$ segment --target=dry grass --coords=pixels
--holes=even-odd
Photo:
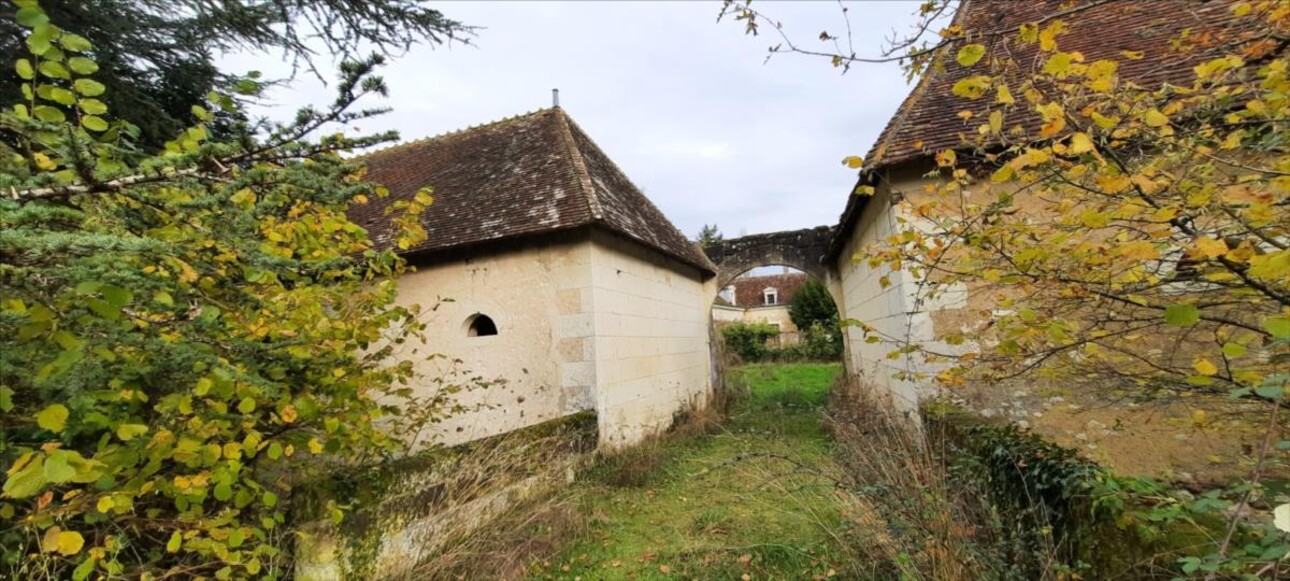
[[[849,542],[863,554],[861,559],[870,563],[869,575],[878,578],[942,580],[1016,578],[1018,565],[1000,557],[1006,553],[994,550],[1001,524],[984,491],[971,489],[953,478],[946,456],[914,423],[858,383],[842,381],[834,390],[829,401],[829,425],[839,446],[840,461],[846,473],[847,487],[856,493],[856,498],[846,513],[856,524]],[[1045,554],[1029,556],[1041,562],[1055,563],[1055,550],[1049,547]],[[1050,579],[1052,567],[1040,567],[1045,571],[1020,578]]]
[[[580,509],[577,499],[567,494],[556,494],[517,505],[497,516],[494,520],[441,549],[434,557],[425,561],[404,577],[407,581],[472,580],[476,579],[507,580],[523,579],[533,565],[554,558],[569,539],[584,534],[589,526],[589,518]]]

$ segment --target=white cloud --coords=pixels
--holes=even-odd
[[[481,2],[438,4],[445,15],[482,28],[473,46],[418,47],[383,70],[392,95],[383,104],[395,110],[361,128],[366,131],[397,129],[405,140],[425,137],[550,106],[550,88],[561,88],[561,105],[683,231],[692,236],[703,223],[718,223],[726,233],[775,231],[836,223],[856,176],[838,161],[848,155],[864,155],[909,89],[897,65],[859,65],[843,76],[824,59],[782,54],[766,61],[770,32],[751,38],[734,21],[715,22],[720,3],[674,2]],[[913,22],[918,2],[850,2],[856,51],[876,54],[893,29],[903,29]],[[821,29],[836,33],[844,27],[836,4],[829,2],[759,2],[759,7],[783,23],[786,31],[813,49]],[[330,92],[313,79],[300,76],[292,86],[272,94],[276,105],[263,112],[285,119],[301,104],[330,102]],[[258,69],[283,75],[289,70],[272,55],[238,55],[224,59],[230,70]]]

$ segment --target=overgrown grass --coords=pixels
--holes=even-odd
[[[836,364],[798,364],[790,365],[752,365],[733,370],[729,379],[736,389],[747,389],[747,395],[731,407],[727,423],[695,432],[684,423],[678,432],[603,461],[574,486],[593,522],[587,533],[574,540],[557,558],[533,564],[531,577],[545,579],[664,579],[678,576],[703,579],[777,578],[807,579],[846,574],[847,545],[841,538],[848,526],[834,488],[840,473],[832,458],[831,444],[819,421],[828,390],[841,370]]]

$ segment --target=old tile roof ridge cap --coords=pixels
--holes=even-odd
[[[598,222],[602,221],[604,217],[603,209],[580,150],[575,142],[570,125],[572,121],[560,106],[556,106],[552,108],[558,123],[559,136],[565,147],[565,152],[573,166],[588,205],[590,214],[593,221]]]
[[[400,141],[362,153],[351,159],[354,161],[359,161],[377,154],[382,154],[401,150],[430,142],[451,139],[479,129],[494,127],[539,115],[559,108],[542,108],[531,111],[505,117],[491,121],[464,127],[438,134],[405,141]]]

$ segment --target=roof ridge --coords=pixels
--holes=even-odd
[[[592,219],[598,222],[603,219],[603,208],[599,200],[581,152],[578,148],[570,127],[571,121],[563,109],[557,106],[553,108],[559,125],[560,137],[565,146],[565,152],[569,157],[587,202]]]
[[[603,156],[609,165],[624,178],[627,183],[640,194],[640,196],[647,205],[660,215],[666,219],[666,214],[662,212],[644,192],[640,187],[636,185],[629,175],[624,172],[613,159],[606,154]],[[578,129],[592,146],[600,149],[599,145],[574,121],[566,115],[561,115],[565,118],[567,126]],[[680,234],[688,241],[690,240],[668,220],[668,224]],[[571,133],[569,138],[573,139]]]
[[[423,137],[407,141],[401,141],[360,154],[354,159],[362,159],[377,154],[401,150],[417,145],[458,136],[474,130],[488,128],[535,116],[559,108],[541,108],[527,112],[509,116],[475,125],[470,125],[457,129],[430,136]]]

